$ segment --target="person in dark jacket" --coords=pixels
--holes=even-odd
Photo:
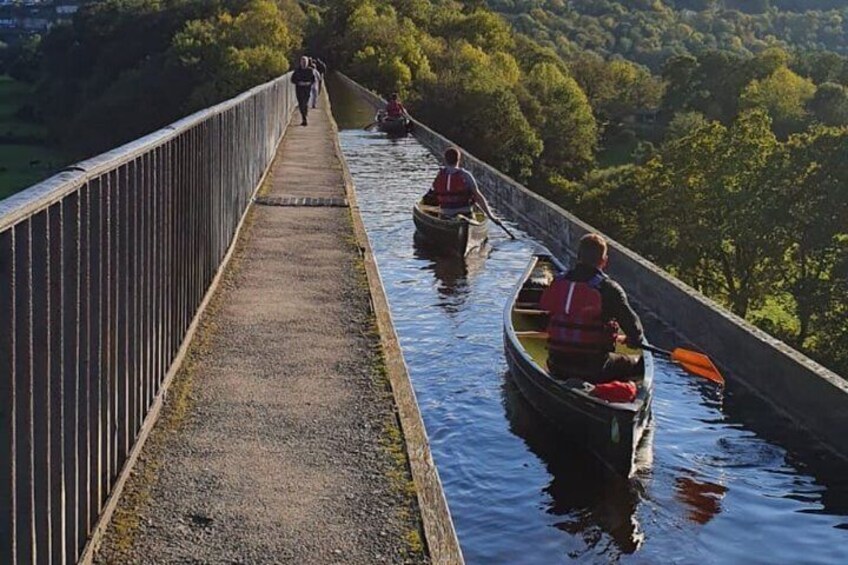
[[[553,376],[564,379],[579,378],[596,385],[612,381],[638,379],[644,371],[641,355],[614,353],[615,347],[622,330],[629,346],[635,347],[644,342],[644,332],[640,319],[629,304],[625,291],[603,271],[608,261],[606,240],[598,234],[586,234],[579,242],[576,266],[555,279],[541,297],[540,308],[549,312],[548,334],[549,346],[548,368]]]
[[[309,65],[309,57],[303,56],[300,60],[300,65],[292,74],[291,81],[295,86],[298,105],[302,118],[301,126],[306,126],[309,104],[316,73]]]

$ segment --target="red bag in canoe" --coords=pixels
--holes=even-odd
[[[633,382],[613,381],[611,382],[596,385],[591,392],[593,396],[609,402],[622,403],[629,403],[636,399],[637,387]]]

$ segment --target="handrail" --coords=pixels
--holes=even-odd
[[[235,97],[208,108],[197,111],[151,133],[113,149],[71,165],[50,177],[0,201],[0,233],[24,218],[30,216],[53,204],[78,188],[87,181],[111,169],[115,169],[136,158],[141,154],[162,145],[201,123],[238,105],[262,91],[280,84],[287,84],[289,80],[289,73],[251,89]]]

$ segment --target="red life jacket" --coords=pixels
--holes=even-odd
[[[458,208],[469,207],[473,202],[473,197],[472,188],[466,181],[466,177],[463,171],[459,169],[452,173],[448,173],[445,168],[441,168],[433,184],[434,190],[440,207],[445,208]]]
[[[615,343],[618,327],[614,322],[605,322],[602,313],[602,298],[599,287],[604,275],[598,274],[588,281],[584,282],[571,281],[563,277],[558,277],[542,297],[541,307],[550,312],[548,329],[550,349],[559,352],[572,354],[605,353],[615,350]]]
[[[400,102],[396,101],[389,101],[386,106],[386,110],[388,118],[397,118],[402,116],[404,108]]]

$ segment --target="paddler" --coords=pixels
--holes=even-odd
[[[390,96],[385,108],[386,115],[388,119],[396,119],[409,117],[403,104],[399,101],[399,97],[397,93],[392,93]]]
[[[578,247],[576,265],[566,273],[557,277],[544,292],[540,301],[540,308],[549,312],[548,332],[549,348],[548,368],[552,375],[560,379],[579,378],[593,384],[635,380],[643,374],[644,368],[641,355],[620,354],[614,351],[616,344],[621,338],[619,331],[624,331],[625,344],[635,348],[645,341],[641,320],[629,304],[626,294],[622,287],[604,272],[608,262],[607,243],[600,234],[588,233],[581,238]]]
[[[470,172],[460,166],[461,154],[459,149],[455,147],[450,147],[444,151],[445,166],[441,167],[433,183],[432,187],[424,197],[424,203],[437,204],[440,208],[440,213],[445,216],[451,217],[461,214],[470,216],[474,203],[493,221],[497,220],[479,189],[475,178]]]

